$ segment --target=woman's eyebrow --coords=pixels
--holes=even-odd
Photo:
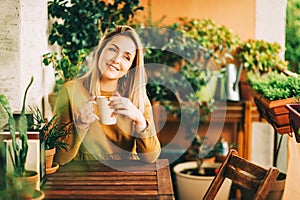
[[[115,44],[111,44],[118,49],[120,48]]]

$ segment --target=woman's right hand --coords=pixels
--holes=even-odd
[[[93,97],[93,100],[91,100],[85,104],[80,108],[79,109],[76,117],[75,122],[78,128],[84,129],[88,128],[90,123],[94,122],[94,121],[99,119],[97,115],[94,112],[94,104],[96,104],[96,102]]]

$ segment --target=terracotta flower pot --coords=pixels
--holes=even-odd
[[[295,98],[290,98],[278,100],[271,101],[265,98],[260,94],[254,91],[253,93],[254,95],[254,100],[257,107],[261,116],[262,117],[266,119],[276,130],[278,133],[283,134],[288,134],[290,133],[289,112],[285,105],[288,104],[292,104],[297,103],[298,100]]]
[[[38,179],[39,179],[38,172],[29,170],[27,170],[26,173],[27,174],[23,177],[16,177],[14,173],[11,172],[6,174],[6,177],[7,189],[16,193],[22,197],[24,199],[32,199],[36,191],[37,187]]]
[[[53,161],[54,156],[56,151],[56,148],[52,148],[54,149],[50,149],[45,151],[46,163],[46,169],[48,169],[52,167]]]

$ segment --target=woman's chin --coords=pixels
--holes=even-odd
[[[115,73],[107,73],[103,74],[103,76],[102,77],[108,80],[116,80],[120,78],[120,77],[118,72],[113,72]]]

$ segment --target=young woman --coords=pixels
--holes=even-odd
[[[68,145],[68,150],[58,149],[55,157],[55,161],[62,165],[66,164],[74,159],[79,160],[87,160],[96,159],[100,160],[115,159],[140,159],[146,162],[153,162],[157,160],[161,150],[160,144],[156,134],[153,117],[151,104],[146,94],[146,78],[143,57],[143,49],[139,38],[136,32],[130,26],[120,26],[103,38],[98,47],[94,53],[94,57],[89,71],[86,75],[79,79],[67,82],[60,91],[54,111],[54,113],[59,115],[58,123],[65,123],[72,121],[74,125],[72,132],[67,137],[63,139]],[[113,125],[104,125],[99,122],[98,117],[102,114],[97,112],[97,105],[94,98],[99,95],[109,97],[110,102],[109,104],[114,110],[113,114],[117,116],[117,123]]]

